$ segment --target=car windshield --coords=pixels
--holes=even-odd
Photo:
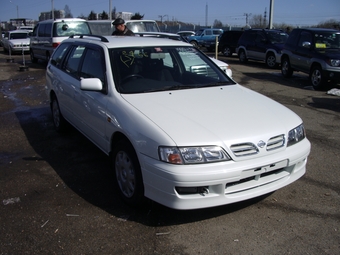
[[[173,46],[175,47],[166,46],[168,47],[143,47],[110,49],[112,70],[117,90],[122,93],[140,93],[164,91],[170,90],[189,89],[216,86],[236,84],[228,76],[205,55],[194,47]]]
[[[54,37],[64,37],[73,35],[78,34],[91,34],[90,29],[86,21],[65,21],[63,22],[55,22],[54,25],[55,26],[54,33]]]
[[[28,37],[28,33],[11,33],[10,35],[10,39],[26,39]]]
[[[321,32],[319,33],[315,33],[314,37],[315,47],[317,49],[321,49],[319,50],[326,49],[340,49],[340,33],[330,32]]]
[[[288,38],[288,34],[283,32],[268,32],[269,41],[273,44],[282,44],[286,43],[286,42]]]

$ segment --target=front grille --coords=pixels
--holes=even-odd
[[[258,147],[254,144],[250,142],[246,143],[243,143],[231,145],[230,149],[234,154],[236,157],[247,156],[257,154],[259,151]],[[277,149],[283,147],[285,144],[285,136],[283,135],[279,135],[269,139],[266,144],[266,150],[269,151]],[[263,141],[260,142],[264,144],[262,145],[265,145]],[[257,145],[261,147],[261,148],[264,146]]]
[[[252,143],[243,143],[241,144],[235,144],[230,147],[235,156],[239,157],[240,156],[245,156],[252,155],[258,153],[258,148]]]
[[[267,151],[273,150],[284,146],[285,142],[285,138],[284,135],[280,135],[275,137],[270,138],[268,142],[267,143]]]

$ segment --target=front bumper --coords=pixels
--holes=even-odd
[[[306,138],[304,140],[288,149],[284,152],[266,157],[244,161],[237,162],[233,161],[222,163],[191,165],[172,165],[143,156],[142,172],[145,190],[145,196],[159,203],[171,208],[178,209],[194,209],[218,206],[237,202],[249,199],[270,193],[291,183],[303,176],[306,170],[307,157],[310,151],[310,143]]]

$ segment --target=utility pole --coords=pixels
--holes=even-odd
[[[272,29],[273,27],[273,12],[274,4],[274,0],[270,0],[270,7],[269,22],[269,29]]]
[[[19,18],[19,10],[18,5],[15,4],[11,1],[9,2],[13,4],[16,6],[17,18],[18,20]]]
[[[250,13],[244,13],[244,16],[246,16],[246,26],[249,26],[248,19],[252,14]]]
[[[55,0],[51,0],[51,3],[52,7],[51,5],[52,9],[52,19],[54,19],[54,2],[53,1]]]

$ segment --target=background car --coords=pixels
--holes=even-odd
[[[232,56],[232,54],[236,52],[236,50],[239,38],[240,38],[243,33],[243,31],[235,30],[229,30],[231,31],[226,31],[219,37],[218,52],[222,52],[224,56],[228,57]]]
[[[211,207],[237,202],[267,194],[292,183],[304,175],[310,147],[301,118],[284,106],[268,98],[238,84],[231,79],[202,52],[190,44],[181,41],[150,37],[102,37],[80,35],[64,40],[54,52],[46,68],[46,92],[51,105],[53,123],[58,131],[65,129],[67,122],[74,126],[110,157],[113,169],[115,186],[122,199],[128,204],[137,205],[143,203],[145,197],[174,209],[191,209]]]
[[[245,63],[250,59],[260,61],[264,61],[269,68],[274,68],[281,63],[281,51],[285,42],[286,42],[288,38],[288,34],[280,30],[270,29],[250,29],[244,31],[238,41],[237,52],[240,62]]]
[[[188,37],[195,35],[195,32],[193,31],[180,31],[178,32],[177,33],[177,34],[182,36],[183,37],[187,40],[188,40]]]
[[[190,43],[196,47],[204,47],[208,49],[206,50],[212,51],[215,49],[216,45],[216,37],[217,37],[223,33],[223,31],[222,29],[214,28],[204,28],[206,29],[201,29],[197,31],[196,31],[195,35],[188,37],[188,39],[189,43]]]
[[[281,72],[283,76],[287,78],[291,77],[294,71],[300,71],[309,74],[309,78],[313,87],[316,89],[321,89],[327,85],[327,82],[331,80],[336,82],[340,82],[340,31],[331,29],[309,28],[299,28],[292,31],[282,51],[281,64]]]
[[[26,30],[15,30],[11,31],[5,32],[4,37],[2,40],[3,48],[5,52],[9,52],[9,51],[13,53],[16,52],[29,52],[30,50],[30,38],[28,37],[28,33],[30,33]]]

